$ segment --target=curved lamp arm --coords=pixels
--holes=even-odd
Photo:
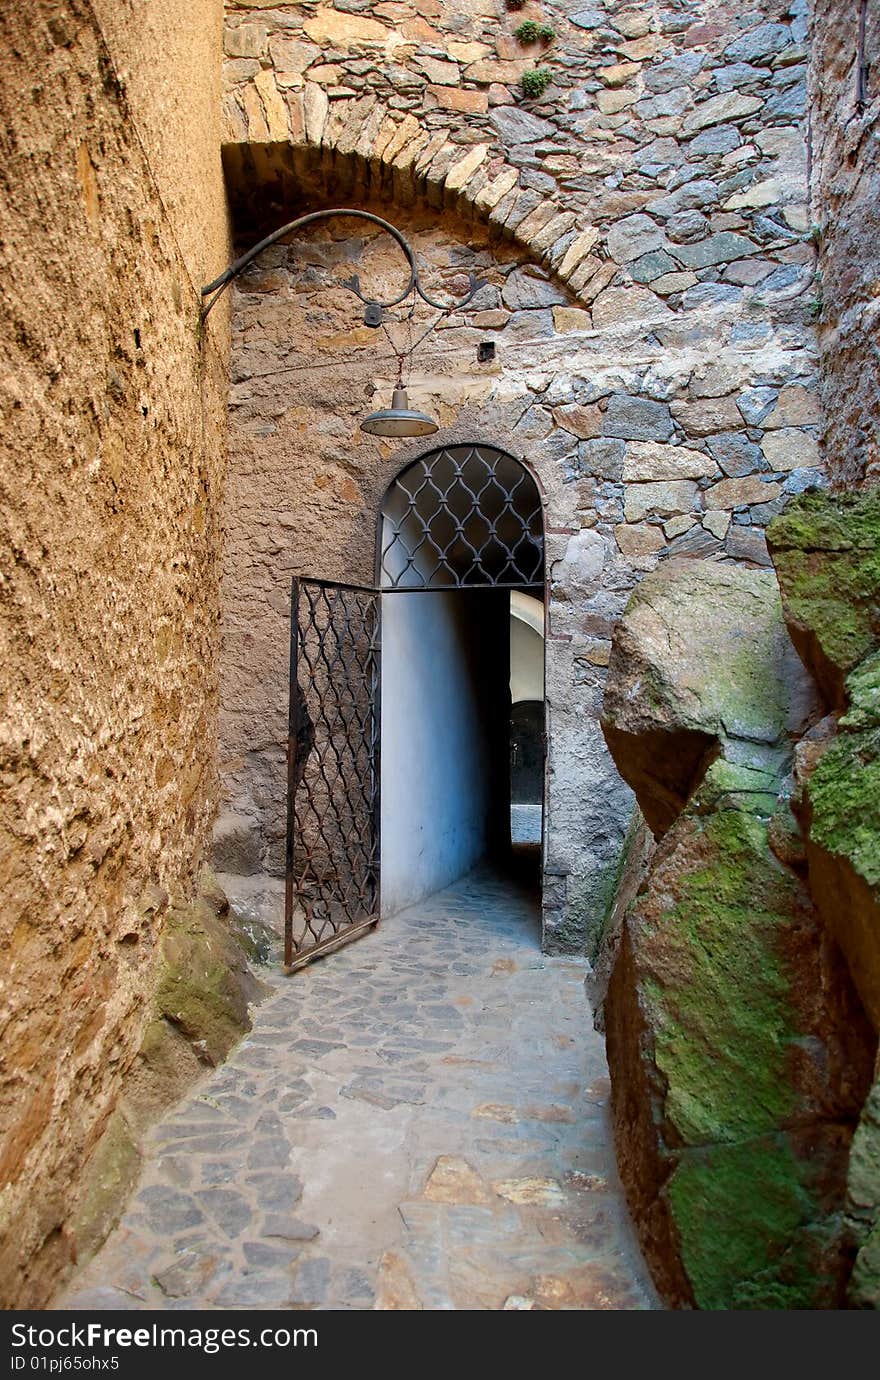
[[[201,296],[206,299],[201,309],[201,320],[205,320],[213,306],[228,286],[265,250],[290,233],[320,220],[343,216],[363,219],[377,225],[394,239],[405,256],[409,267],[409,281],[401,294],[387,302],[374,303],[362,294],[357,274],[343,283],[363,302],[387,309],[399,304],[414,290],[431,306],[442,311],[456,310],[467,304],[484,284],[471,272],[469,291],[463,299],[450,305],[435,301],[421,287],[413,250],[401,232],[390,223],[372,213],[352,208],[335,208],[309,213],[285,224],[260,241],[234,262],[219,276],[201,289]]]

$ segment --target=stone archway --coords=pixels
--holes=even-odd
[[[408,206],[423,202],[436,209],[450,211],[465,220],[481,220],[492,232],[511,240],[537,262],[544,265],[586,306],[617,274],[617,264],[595,255],[601,234],[584,216],[566,208],[561,193],[547,195],[519,187],[519,169],[507,159],[498,131],[489,126],[484,140],[466,145],[449,138],[447,127],[431,134],[415,116],[389,111],[375,95],[330,102],[322,86],[306,81],[303,91],[280,92],[273,72],[264,69],[253,84],[226,99],[228,141],[223,146],[224,164],[234,199],[265,198],[268,187],[276,204],[325,195],[330,188],[335,198]],[[520,121],[522,138],[536,138],[545,123],[523,111],[494,118]]]

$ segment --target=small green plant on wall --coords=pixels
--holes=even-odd
[[[533,20],[526,20],[514,30],[514,36],[524,45],[529,45],[540,42],[546,45],[553,41],[556,35],[553,27],[548,24],[539,24]]]
[[[521,88],[525,97],[532,99],[540,97],[551,83],[554,76],[548,67],[530,69],[521,76]]]

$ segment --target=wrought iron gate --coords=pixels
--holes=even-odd
[[[297,577],[292,583],[285,914],[285,964],[290,971],[366,932],[379,919],[380,685],[381,596],[376,589]]]

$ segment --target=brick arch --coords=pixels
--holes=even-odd
[[[391,111],[374,95],[330,101],[320,85],[308,81],[302,91],[279,92],[272,73],[265,70],[250,89],[251,107],[246,113],[236,104],[237,120],[226,109],[229,132],[240,135],[224,144],[223,155],[233,200],[250,197],[257,187],[264,223],[269,205],[277,205],[277,219],[295,201],[333,194],[335,200],[392,201],[401,208],[421,203],[487,224],[490,230],[520,246],[530,258],[542,264],[578,298],[588,303],[615,275],[618,265],[599,257],[600,231],[564,206],[559,195],[542,195],[520,187],[520,175],[488,132],[485,141],[461,145],[450,138],[447,127],[430,133],[414,115]]]

